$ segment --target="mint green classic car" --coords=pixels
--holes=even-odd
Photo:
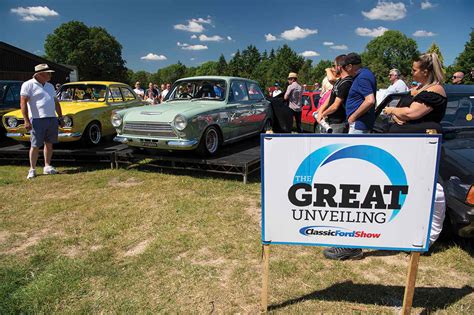
[[[196,150],[202,155],[212,155],[216,153],[220,145],[231,143],[242,139],[271,129],[272,123],[272,115],[270,103],[265,98],[257,82],[247,79],[235,77],[201,76],[181,79],[175,82],[161,104],[115,111],[111,117],[112,125],[116,128],[117,134],[114,140],[134,147],[151,148],[165,150]]]

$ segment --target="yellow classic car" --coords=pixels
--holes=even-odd
[[[133,107],[146,105],[134,92],[132,88],[125,84],[116,82],[92,81],[65,83],[58,92],[57,96],[60,102],[65,126],[59,129],[59,142],[65,142],[80,141],[85,145],[97,145],[103,137],[111,136],[115,134],[115,129],[111,124],[110,117],[113,111]],[[30,134],[24,127],[24,120],[20,110],[15,110],[4,115],[2,120],[4,126],[7,131],[7,136],[21,142],[25,143],[30,141]]]

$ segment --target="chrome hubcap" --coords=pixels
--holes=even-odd
[[[217,150],[218,144],[218,135],[215,129],[209,129],[206,134],[206,146],[207,150],[211,153],[213,153]]]

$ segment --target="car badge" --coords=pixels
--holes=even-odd
[[[146,115],[160,115],[163,113],[161,112],[154,112],[146,111],[142,111],[141,114]]]

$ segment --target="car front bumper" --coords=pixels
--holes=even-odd
[[[58,135],[58,141],[61,142],[70,142],[80,140],[82,136],[82,132],[59,132]],[[6,133],[6,136],[18,141],[30,141],[31,137],[29,133]]]
[[[197,139],[182,139],[146,138],[142,137],[132,136],[117,135],[114,139],[114,141],[136,147],[160,149],[169,150],[191,150],[196,149],[199,143]]]

